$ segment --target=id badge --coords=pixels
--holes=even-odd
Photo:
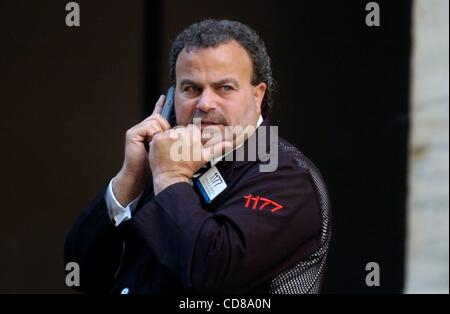
[[[194,180],[194,185],[196,186],[206,203],[211,203],[222,191],[226,189],[227,185],[216,166],[213,166],[206,172],[198,178]]]

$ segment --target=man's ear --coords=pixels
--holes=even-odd
[[[267,87],[266,83],[262,82],[255,86],[254,87],[254,92],[255,106],[257,107],[257,111],[260,112],[261,112],[261,107],[262,101],[264,97]]]

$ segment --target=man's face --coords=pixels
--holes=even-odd
[[[180,52],[176,64],[176,76],[175,111],[178,125],[186,125],[192,122],[192,118],[201,118],[203,132],[205,127],[215,125],[223,129],[225,125],[234,126],[255,126],[261,111],[261,104],[266,88],[266,83],[261,83],[256,86],[251,85],[252,69],[251,60],[245,49],[235,41],[231,41],[213,48],[193,48],[188,51],[184,49]]]

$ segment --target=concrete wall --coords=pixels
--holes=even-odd
[[[408,240],[407,273],[405,293],[449,293],[449,287],[449,2],[444,0],[417,0],[414,5],[413,24],[412,92],[411,115],[411,131],[409,161]]]

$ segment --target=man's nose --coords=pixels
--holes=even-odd
[[[196,107],[200,110],[204,112],[208,112],[216,107],[215,95],[214,95],[213,91],[212,91],[208,89],[204,89],[200,97]]]

